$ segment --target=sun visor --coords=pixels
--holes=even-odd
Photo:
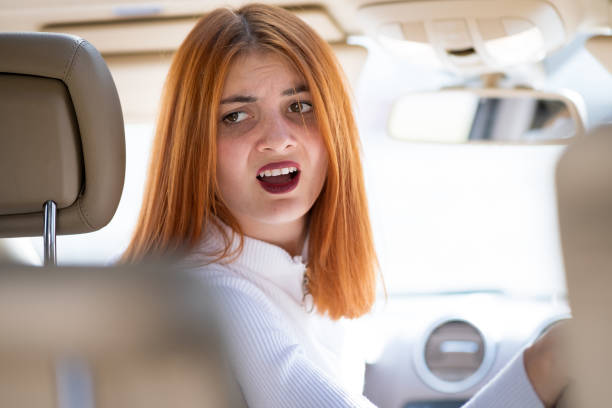
[[[84,21],[71,21],[64,23],[55,23],[47,24],[43,27],[43,31],[58,32],[78,36],[85,39],[96,47],[104,57],[109,55],[126,54],[152,53],[162,51],[175,51],[205,12],[200,11],[187,15],[178,15],[162,14],[136,18],[124,19]],[[332,43],[344,41],[346,35],[325,10],[317,7],[287,8],[312,27],[328,42]]]

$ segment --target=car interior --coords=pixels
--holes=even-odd
[[[309,24],[331,45],[351,85],[361,138],[371,216],[384,285],[374,309],[353,326],[350,345],[367,353],[364,395],[380,408],[454,408],[463,405],[516,355],[558,321],[572,319],[567,348],[572,380],[557,407],[606,406],[610,357],[607,346],[611,334],[609,289],[612,254],[612,5],[609,0],[323,0],[314,2],[264,1],[290,10]],[[237,7],[245,1],[3,0],[0,4],[0,330],[0,405],[20,407],[246,407],[230,368],[207,296],[167,262],[127,267],[114,265],[128,243],[137,218],[161,90],[173,54],[198,18],[218,7]]]

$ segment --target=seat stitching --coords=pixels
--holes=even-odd
[[[62,74],[62,78],[66,83],[66,75],[69,69],[70,70],[71,70],[74,59],[77,52],[77,48],[81,45],[81,43],[85,40],[81,39],[79,41],[75,42],[73,42],[71,50],[72,54],[70,58],[66,63]]]
[[[79,199],[78,201],[79,213],[80,217],[85,224],[93,230],[97,229],[92,225],[90,223],[87,218],[88,217],[86,213],[85,209],[82,205],[82,199]]]
[[[70,80],[74,71],[73,68],[76,63],[76,62],[80,56],[79,52],[78,52],[80,47],[81,48],[85,42],[85,40],[81,39],[80,40],[76,45],[73,55],[70,62],[70,65],[67,72],[66,71],[64,75],[65,77],[65,81],[67,84]],[[67,78],[66,76],[67,73]]]
[[[74,72],[73,68],[76,64],[80,56],[79,52],[79,48],[84,48],[89,43],[83,39],[80,39],[76,45],[76,49],[72,57],[68,75],[65,79],[65,83],[69,83],[72,77],[73,72]],[[97,229],[88,221],[89,216],[86,209],[82,199],[78,200],[79,215],[82,221],[89,227],[93,230]],[[77,122],[78,124],[78,117]]]

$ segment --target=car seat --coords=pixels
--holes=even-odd
[[[15,407],[107,408],[138,407],[228,407],[243,406],[242,396],[231,375],[215,321],[214,306],[195,282],[168,263],[106,267],[56,267],[55,234],[76,234],[94,231],[106,225],[115,213],[122,191],[125,165],[124,128],[119,100],[112,78],[102,57],[87,41],[74,36],[46,33],[0,33],[0,237],[44,236],[45,268],[5,263],[0,269],[0,406]]]
[[[598,128],[569,146],[559,161],[556,176],[560,230],[570,306],[572,310],[573,320],[569,337],[570,373],[574,380],[568,395],[568,406],[585,407],[608,406],[610,382],[609,371],[612,361],[609,345],[612,335],[612,298],[610,294],[612,287],[612,124]]]

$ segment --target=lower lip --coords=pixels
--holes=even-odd
[[[301,173],[302,172],[298,172],[296,176],[287,183],[281,184],[275,184],[269,183],[259,179],[257,179],[262,188],[269,193],[274,194],[280,194],[287,193],[293,190],[297,187]]]

